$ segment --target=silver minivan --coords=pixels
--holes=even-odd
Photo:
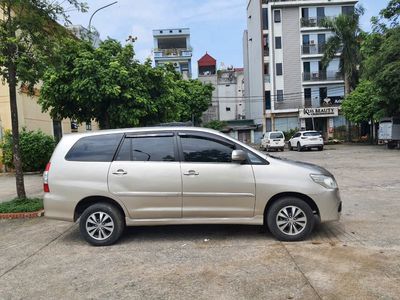
[[[219,132],[209,129],[190,127],[155,127],[151,128],[122,129],[80,134],[65,135],[57,146],[44,173],[44,195],[45,215],[50,218],[74,222],[79,220],[80,231],[84,239],[93,245],[110,245],[118,240],[126,226],[181,224],[236,224],[265,225],[277,239],[285,241],[298,241],[306,238],[313,229],[315,223],[338,220],[341,212],[341,202],[337,185],[333,175],[323,168],[309,164],[271,157]]]

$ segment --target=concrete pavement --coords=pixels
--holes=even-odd
[[[258,226],[214,225],[139,227],[128,229],[119,243],[111,247],[99,248],[91,247],[80,237],[77,225],[65,222],[43,219],[0,221],[0,299],[90,299],[97,298],[146,299],[382,299],[397,299],[400,292],[400,237],[398,233],[400,205],[400,152],[367,146],[328,146],[324,152],[283,152],[276,155],[317,163],[329,169],[337,177],[344,203],[342,221],[320,225],[308,240],[300,243],[280,243]]]

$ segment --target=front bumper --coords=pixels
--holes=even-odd
[[[336,221],[340,219],[342,208],[342,201],[341,201],[339,189],[335,189],[333,190],[327,190],[321,193],[312,195],[314,201],[318,207],[321,222]]]

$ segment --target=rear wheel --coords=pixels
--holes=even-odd
[[[293,149],[293,147],[292,147],[290,142],[288,142],[288,148],[291,152]]]
[[[298,142],[297,145],[297,150],[298,152],[302,151],[302,150],[300,142]]]
[[[312,231],[315,224],[315,220],[313,212],[309,205],[301,199],[293,197],[286,197],[280,199],[271,206],[267,212],[266,217],[267,225],[270,231],[278,240],[285,241],[299,241],[305,239]]]
[[[323,151],[323,146],[321,146],[319,147],[318,148],[319,151]]]
[[[125,227],[123,216],[119,210],[115,206],[105,203],[98,203],[88,207],[83,213],[80,218],[80,230],[81,234],[86,241],[92,245],[97,246],[106,246],[115,243],[121,236]]]

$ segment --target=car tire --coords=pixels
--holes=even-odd
[[[290,142],[288,142],[288,147],[289,151],[292,151],[293,149]]]
[[[266,222],[269,230],[279,241],[299,241],[303,240],[309,236],[313,229],[315,224],[315,218],[311,207],[304,201],[295,197],[284,197],[273,203],[266,213]],[[296,214],[296,218],[293,217],[292,213]],[[283,217],[287,214],[287,218]]]
[[[88,243],[94,246],[106,246],[114,244],[121,236],[124,230],[125,226],[124,218],[121,212],[113,205],[106,203],[98,203],[88,207],[81,215],[79,225],[81,234]]]
[[[281,151],[284,152],[284,148],[281,148]]]
[[[301,145],[299,141],[297,144],[297,151],[300,152],[302,151]]]
[[[323,151],[324,146],[323,148],[323,146],[319,147],[318,148],[319,151]]]

